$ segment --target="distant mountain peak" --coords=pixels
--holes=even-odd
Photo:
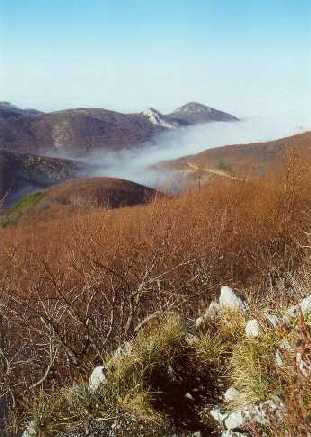
[[[175,112],[182,113],[197,113],[210,112],[214,109],[203,104],[196,102],[190,102],[176,109]]]
[[[169,119],[177,121],[186,125],[190,125],[206,123],[217,121],[238,121],[238,118],[232,115],[216,109],[197,102],[190,102],[176,109],[173,113],[169,115]]]

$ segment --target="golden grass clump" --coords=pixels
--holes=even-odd
[[[245,405],[271,399],[272,396],[279,393],[280,383],[275,370],[276,366],[275,361],[275,354],[280,340],[275,332],[273,330],[262,333],[259,337],[253,338],[245,338],[240,341],[233,350],[231,361],[231,377],[234,387],[239,390],[240,394],[238,401],[240,405]]]

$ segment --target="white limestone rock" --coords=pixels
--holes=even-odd
[[[247,419],[244,411],[242,410],[238,410],[230,413],[229,413],[227,417],[224,421],[225,428],[228,430],[233,430],[237,428],[241,428],[247,421]]]
[[[98,390],[100,386],[106,384],[107,382],[106,374],[106,370],[104,366],[97,366],[93,371],[89,379],[89,388],[90,392],[94,393]]]
[[[231,402],[235,401],[239,398],[240,394],[240,393],[236,388],[232,387],[230,387],[224,394],[224,401],[227,402]]]
[[[257,405],[246,405],[245,407],[229,412],[222,412],[219,407],[209,412],[215,420],[226,430],[231,431],[242,428],[243,426],[252,421],[263,425],[269,425],[269,417],[271,413],[277,414],[283,406],[280,399],[263,402]]]
[[[221,310],[221,306],[216,302],[211,302],[208,308],[205,312],[204,315],[196,319],[195,324],[196,328],[198,328],[203,325],[206,321],[210,319],[214,319],[218,315]]]
[[[225,413],[222,412],[220,408],[215,408],[211,410],[210,409],[210,414],[216,422],[217,422],[222,425],[223,425],[224,420],[227,418],[229,413],[225,412]]]
[[[261,424],[267,424],[267,417],[262,408],[261,405],[257,406],[253,405],[245,406],[245,407],[238,410],[230,412],[227,417],[224,421],[225,428],[228,430],[233,430],[241,428],[244,425],[251,421]]]
[[[311,314],[311,295],[310,295],[306,297],[298,304],[290,307],[289,307],[285,313],[283,320],[286,324],[290,323],[293,318],[297,317],[302,313],[303,317],[309,314]]]
[[[221,305],[216,302],[212,301],[214,302],[211,302],[205,314],[205,317],[209,318],[213,318],[217,317],[217,316],[221,310]]]
[[[247,306],[245,302],[238,296],[237,296],[231,288],[227,286],[222,286],[221,289],[221,293],[219,299],[219,303],[221,307],[226,308],[236,309],[241,311],[245,311],[247,310]]]
[[[154,125],[170,129],[176,128],[177,124],[171,121],[170,121],[158,111],[153,108],[149,108],[141,113],[146,118]]]
[[[251,320],[246,323],[245,332],[247,337],[257,337],[260,335],[261,331],[260,325],[256,319],[252,319],[254,320]]]
[[[281,321],[277,315],[270,313],[269,312],[266,316],[266,320],[272,325],[272,327],[276,328],[277,326],[281,324]]]
[[[308,295],[310,296],[305,297],[299,305],[304,316],[305,316],[311,313],[311,295]]]

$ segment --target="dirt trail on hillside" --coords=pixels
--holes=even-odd
[[[201,168],[198,166],[190,162],[188,162],[186,163],[189,168],[188,172],[189,171],[198,172],[202,171],[203,172],[210,173],[208,174],[215,175],[225,177],[227,178],[236,180],[237,178],[229,174],[222,170],[217,169],[205,168]]]

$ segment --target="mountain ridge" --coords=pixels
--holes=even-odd
[[[192,105],[188,104],[189,111],[185,110],[181,114],[178,110],[166,116],[156,109],[150,108],[140,113],[131,113],[127,114],[100,108],[74,108],[46,113],[34,110],[21,109],[7,102],[0,102],[0,149],[29,153],[46,154],[54,152],[68,154],[73,157],[78,157],[86,154],[90,151],[96,150],[117,151],[139,145],[152,140],[156,135],[169,129],[214,121],[234,121],[239,120],[232,115],[201,105],[199,113],[194,111]],[[183,108],[188,108],[185,104]],[[206,108],[202,112],[202,107]]]

